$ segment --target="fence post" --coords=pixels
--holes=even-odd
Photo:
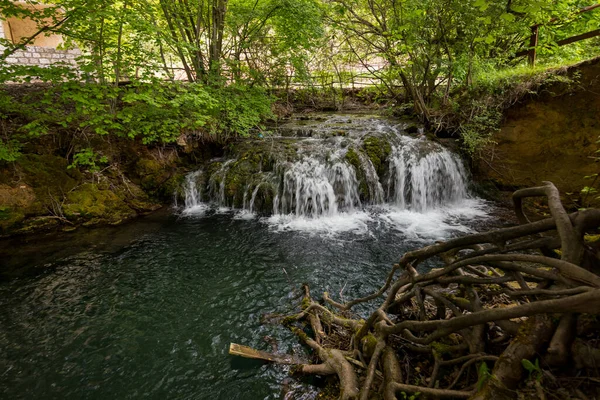
[[[529,45],[530,49],[528,53],[528,64],[532,67],[536,66],[535,65],[536,59],[536,48],[538,44],[539,29],[539,25],[535,25],[531,27],[532,34],[530,38],[530,43]]]

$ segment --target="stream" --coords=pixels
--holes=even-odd
[[[305,350],[285,327],[261,322],[265,314],[294,312],[300,301],[300,284],[308,283],[315,295],[327,291],[335,298],[345,300],[370,293],[381,285],[392,264],[406,251],[435,241],[479,229],[488,219],[494,208],[471,194],[469,175],[456,155],[421,136],[404,135],[402,127],[372,116],[352,117],[333,115],[306,128],[310,135],[295,133],[297,146],[287,157],[278,156],[243,183],[244,193],[228,193],[228,173],[242,160],[238,153],[189,174],[182,188],[177,208],[120,226],[66,234],[39,241],[22,238],[0,242],[0,377],[0,398],[15,399],[169,399],[281,399],[287,391],[286,399],[315,399],[320,381],[288,379],[288,367],[229,357],[229,344],[233,342],[272,352],[274,342],[279,352],[302,354]],[[368,147],[366,132],[386,135],[390,144],[386,159],[378,166],[361,150]],[[290,144],[284,129],[271,140]],[[347,125],[343,135],[330,135],[341,122]],[[353,165],[346,153],[353,148],[360,163]],[[369,304],[355,311],[364,315]]]

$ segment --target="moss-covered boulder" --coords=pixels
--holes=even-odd
[[[357,179],[359,183],[359,194],[362,202],[368,200],[370,195],[366,175],[362,167],[361,163],[360,158],[355,149],[351,147],[346,151],[345,159],[348,163],[354,167],[355,172]]]
[[[87,183],[79,186],[68,194],[66,198],[66,203],[63,207],[63,212],[66,218],[77,221],[82,219],[86,220],[85,225],[102,224],[100,223],[116,224],[128,219],[136,216],[138,214],[132,208],[128,206],[124,199],[111,190],[107,189],[101,189],[97,184]]]
[[[237,155],[235,160],[227,165],[222,173],[217,173],[224,167],[222,162],[213,162],[207,168],[207,175],[211,176],[213,191],[223,183],[225,200],[228,205],[241,208],[244,204],[244,193],[248,203],[255,189],[259,186],[255,199],[258,211],[271,210],[273,202],[274,192],[272,185],[265,181],[265,176],[274,170],[276,162],[275,156],[278,155],[282,158],[287,157],[287,152],[296,154],[294,149],[287,147],[287,143],[279,143],[274,151],[266,142],[247,141],[238,143],[236,147],[232,148],[231,152]],[[254,147],[258,142],[259,146]]]
[[[39,197],[44,198],[47,194],[58,195],[70,191],[79,183],[83,176],[81,172],[74,168],[69,169],[67,160],[63,157],[52,155],[48,155],[26,154],[19,158],[17,166],[25,182],[30,185]]]
[[[161,162],[152,158],[140,158],[135,165],[134,172],[137,177],[137,182],[146,193],[159,200],[166,201],[171,200],[180,188],[186,176],[180,171],[170,162]]]
[[[382,137],[370,136],[363,141],[363,147],[367,155],[371,161],[377,173],[380,178],[384,176],[387,170],[387,162],[392,150],[391,145],[388,140]]]
[[[22,223],[28,215],[33,215],[43,211],[42,205],[38,200],[35,193],[31,187],[25,184],[18,184],[15,186],[0,184],[0,234],[5,235],[10,233],[22,227]]]

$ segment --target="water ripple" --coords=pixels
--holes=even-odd
[[[282,352],[301,352],[302,348],[291,334],[280,326],[261,325],[261,317],[267,313],[288,313],[294,310],[300,296],[299,283],[308,282],[316,296],[324,291],[347,298],[368,293],[380,284],[390,267],[406,249],[417,244],[394,230],[373,230],[371,235],[344,234],[328,237],[293,231],[275,232],[259,220],[242,220],[219,214],[201,218],[165,219],[160,227],[143,234],[137,232],[128,245],[107,252],[97,248],[51,259],[41,269],[34,265],[36,273],[0,282],[0,385],[0,398],[86,399],[136,399],[142,397],[153,399],[281,399],[281,384],[289,372],[285,367],[232,358],[227,353],[230,341],[266,350],[272,349],[265,337],[276,339]],[[314,399],[316,391],[304,383],[292,382],[289,386],[296,399]]]

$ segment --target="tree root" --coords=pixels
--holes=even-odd
[[[325,292],[322,303],[313,301],[306,286],[302,310],[283,321],[319,358],[319,364],[297,366],[296,371],[306,374],[335,375],[339,378],[342,399],[371,399],[377,393],[387,400],[399,398],[399,393],[413,394],[420,393],[431,398],[471,398],[476,399],[515,398],[515,390],[528,390],[525,384],[529,378],[539,397],[544,395],[544,385],[556,385],[557,379],[543,381],[549,368],[575,363],[576,368],[598,370],[600,366],[600,339],[596,330],[593,337],[581,337],[576,328],[578,313],[600,315],[600,277],[585,267],[590,264],[590,252],[584,251],[583,234],[600,226],[600,210],[587,210],[568,215],[565,211],[553,184],[546,182],[544,186],[517,191],[514,195],[516,213],[522,225],[457,238],[408,252],[391,269],[383,286],[373,294],[344,303],[337,302]],[[522,209],[522,198],[544,195],[548,200],[552,218],[529,223]],[[364,320],[348,317],[351,309],[358,304],[380,298],[379,306]],[[437,257],[444,266],[419,275],[416,266]],[[553,250],[559,248],[561,259],[555,258]],[[310,327],[312,338],[302,329]],[[552,373],[566,373],[565,367]]]

